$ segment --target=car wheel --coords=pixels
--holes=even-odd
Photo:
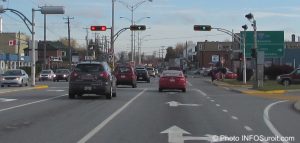
[[[132,84],[132,88],[136,88],[138,86],[136,84]]]
[[[75,98],[75,94],[70,88],[69,90],[69,99],[74,99]]]
[[[146,82],[149,83],[150,83],[150,79]]]
[[[186,88],[185,88],[181,90],[183,91],[181,92],[186,92]]]
[[[161,88],[159,88],[159,92],[162,92],[164,90]]]
[[[116,91],[115,93],[114,91],[112,94],[112,97],[116,97],[117,95]]]
[[[284,79],[286,80],[283,80],[283,85],[286,86],[290,85],[291,83],[292,82],[288,79]]]
[[[4,87],[4,85],[1,85],[1,87]]]
[[[22,80],[20,85],[18,86],[22,87],[24,83],[23,84],[23,80]]]
[[[111,90],[107,93],[106,94],[106,99],[111,99],[112,97],[112,93],[113,95],[112,91],[112,87],[111,85],[109,90]]]

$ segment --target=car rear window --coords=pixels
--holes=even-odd
[[[131,67],[119,67],[118,70],[118,72],[123,73],[129,73],[131,71],[130,68]]]
[[[146,70],[136,70],[137,73],[146,73]]]
[[[44,70],[46,71],[42,71],[41,74],[50,74],[52,72],[49,70]]]
[[[162,76],[166,77],[170,76],[174,76],[178,77],[183,75],[182,72],[178,71],[174,71],[176,70],[172,71],[164,71],[162,74]]]
[[[90,73],[91,72],[100,72],[104,71],[104,67],[100,64],[78,64],[75,69],[75,71]]]

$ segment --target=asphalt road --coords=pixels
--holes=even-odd
[[[272,138],[276,136],[287,137],[291,137],[290,143],[300,143],[300,138],[299,129],[300,113],[292,110],[292,102],[275,100],[232,92],[225,88],[216,87],[209,82],[201,78],[189,78],[188,89],[186,93],[174,91],[158,92],[158,79],[151,79],[151,83],[138,83],[138,88],[132,88],[128,86],[122,86],[117,89],[117,97],[107,101],[105,97],[91,96],[85,96],[80,99],[71,100],[67,98],[68,82],[45,82],[37,84],[46,84],[50,87],[46,89],[36,89],[8,92],[1,93],[2,91],[16,88],[0,88],[0,141],[2,143],[107,143],[196,143],[219,142],[230,143],[234,142],[265,143],[280,143],[284,141],[254,141],[259,137]],[[248,135],[258,135],[256,136],[246,136]],[[248,137],[248,142],[245,137]]]

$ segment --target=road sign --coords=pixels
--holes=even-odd
[[[211,58],[212,56],[212,60],[210,60],[214,63],[220,62],[219,61],[219,55],[212,55]]]
[[[264,51],[265,55],[265,58],[279,58],[283,56],[284,48],[284,31],[257,31],[257,51]],[[249,58],[251,57],[251,50],[254,46],[254,42],[253,31],[246,31],[246,57]],[[244,31],[241,31],[241,36],[245,35],[244,34]]]

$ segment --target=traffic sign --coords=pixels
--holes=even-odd
[[[257,51],[264,51],[265,55],[265,58],[279,58],[283,56],[284,48],[284,31],[257,31]],[[249,58],[251,57],[251,50],[254,46],[254,42],[253,31],[246,31],[246,57]],[[242,38],[244,34],[244,31],[242,31],[240,32]]]

